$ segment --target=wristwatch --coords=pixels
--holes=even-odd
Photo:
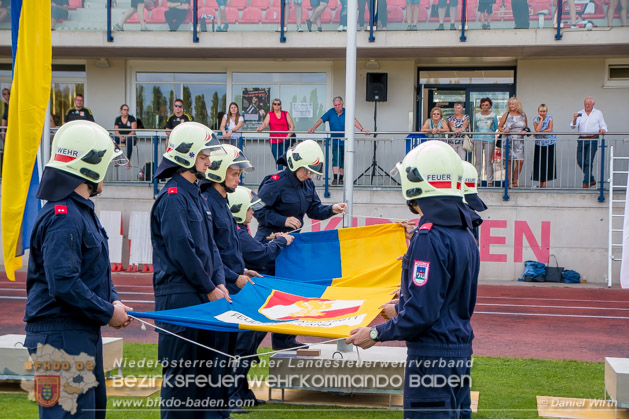
[[[375,326],[370,329],[369,335],[371,339],[377,342],[378,340],[378,332]]]

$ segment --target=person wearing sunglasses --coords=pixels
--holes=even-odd
[[[303,228],[305,215],[314,220],[325,220],[337,214],[343,213],[347,207],[347,203],[339,203],[332,205],[323,205],[315,189],[315,185],[311,178],[315,175],[321,176],[324,172],[325,157],[319,144],[312,140],[306,140],[289,149],[286,154],[278,159],[278,163],[288,166],[283,171],[265,177],[260,186],[258,193],[259,198],[266,203],[264,207],[255,211],[255,216],[258,222],[258,228],[255,236],[256,240],[266,243],[268,237],[274,237],[274,233],[294,232]],[[293,348],[303,345],[296,341],[295,336],[273,333],[272,338],[272,346],[274,350]]]
[[[116,129],[114,138],[117,144],[125,145],[126,149],[126,156],[130,161],[136,139],[135,134],[136,134],[137,124],[135,117],[133,115],[129,115],[129,107],[127,104],[123,104],[120,108],[120,113],[121,115],[116,118],[114,124],[114,128]]]
[[[269,141],[274,159],[276,162],[280,156],[284,155],[290,146],[292,146],[295,135],[293,132],[295,127],[292,119],[288,111],[283,111],[281,100],[277,98],[272,101],[272,110],[266,116],[262,124],[256,130],[260,132],[269,126],[270,132]],[[278,164],[276,169],[281,170],[282,166]]]
[[[181,123],[186,122],[192,121],[192,117],[184,112],[184,107],[183,100],[179,98],[175,100],[173,107],[173,112],[168,118],[165,126],[164,127],[167,131],[167,135],[170,135],[171,130],[175,127]]]

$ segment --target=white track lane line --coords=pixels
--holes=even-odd
[[[478,295],[478,299],[501,299],[524,300],[529,300],[534,299],[538,301],[561,301],[584,302],[590,302],[613,303],[624,303],[629,304],[629,298],[626,300],[606,300],[584,299],[572,299],[550,298],[526,297],[505,297],[483,296]]]
[[[533,313],[525,313],[503,312],[489,312],[475,311],[474,315],[480,314],[491,315],[502,315],[525,316],[553,317],[583,318],[611,319],[629,320],[629,317],[615,316],[606,316],[584,315],[579,315],[557,314]]]
[[[598,307],[576,306],[563,306],[541,305],[537,305],[515,304],[503,304],[481,303],[476,303],[476,306],[488,306],[511,307],[516,307],[539,308],[564,309],[602,310],[614,310],[629,311],[629,308]]]

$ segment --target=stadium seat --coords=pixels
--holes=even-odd
[[[389,23],[399,23],[404,21],[404,14],[403,9],[397,6],[387,6],[388,18],[389,19],[387,19]]]
[[[243,9],[247,8],[247,0],[231,0],[227,7],[229,7],[237,9],[240,11],[245,10]]]
[[[238,9],[237,9],[233,7],[225,7],[227,22],[231,24],[239,22],[239,16]]]
[[[391,6],[396,6],[402,8],[406,8],[406,0],[386,0],[386,4],[388,9]]]
[[[158,24],[166,23],[166,20],[164,14],[165,11],[169,9],[161,7],[160,7],[156,7],[158,8],[155,8],[151,11],[149,19],[146,21],[147,23]]]
[[[244,10],[240,19],[239,23],[253,24],[257,24],[261,23],[262,19],[262,11],[256,7],[251,7],[251,6]]]
[[[218,6],[216,0],[205,0],[204,8],[209,8],[218,9]]]
[[[261,23],[266,24],[279,24],[280,22],[280,9],[278,8],[271,8],[266,11],[262,20]]]
[[[263,11],[265,11],[271,7],[270,4],[270,0],[252,0],[250,5],[251,7],[255,7]]]

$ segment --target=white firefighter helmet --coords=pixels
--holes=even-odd
[[[315,174],[319,175],[323,175],[323,170],[325,159],[322,148],[314,140],[305,140],[287,151],[286,159],[290,170],[296,172],[299,168],[303,167]]]
[[[238,224],[245,222],[247,212],[251,207],[255,210],[262,208],[264,204],[259,197],[248,188],[243,186],[238,186],[233,193],[227,193],[228,206],[232,215]]]
[[[477,188],[478,182],[478,174],[476,168],[470,163],[466,161],[462,161],[463,167],[463,181],[462,186],[464,195],[473,194],[477,194],[478,192]]]
[[[167,151],[163,154],[164,158],[184,168],[192,168],[195,164],[197,155],[202,151],[206,150],[219,149],[222,147],[215,133],[210,129],[204,125],[196,122],[185,122],[175,126],[169,136]]]
[[[107,130],[94,122],[82,120],[76,120],[65,124],[57,131],[53,140],[50,160],[45,166],[60,170],[97,184],[104,179],[109,166],[112,161],[117,165],[124,164],[128,161],[121,151],[114,143]]]
[[[463,169],[460,157],[448,144],[437,140],[432,140],[423,143],[409,152],[404,158],[390,173],[394,176],[399,173],[402,185],[402,193],[407,200],[449,196],[463,197],[461,186]]]
[[[247,172],[248,173],[253,171],[254,169],[250,162],[244,154],[239,148],[229,144],[224,144],[223,146],[224,153],[211,154],[210,159],[211,164],[206,170],[205,175],[208,180],[219,184],[225,180],[227,169],[231,167],[238,170]]]

